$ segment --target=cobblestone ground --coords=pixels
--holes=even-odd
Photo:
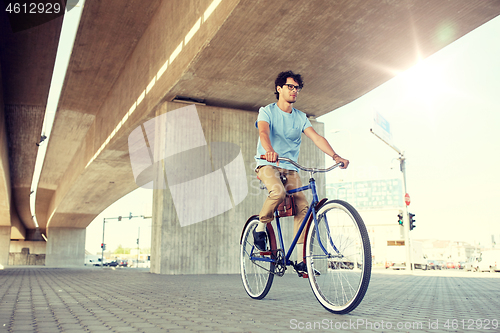
[[[276,278],[268,296],[262,301],[252,300],[245,294],[239,275],[197,275],[175,276],[156,275],[133,268],[111,269],[71,269],[10,267],[0,271],[0,332],[18,333],[32,332],[233,332],[345,331],[354,332],[500,332],[500,273],[480,273],[459,274],[435,272],[408,274],[397,272],[374,271],[367,294],[357,309],[346,315],[335,315],[323,309],[312,293],[307,280],[288,273],[283,278]]]

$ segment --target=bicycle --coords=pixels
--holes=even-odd
[[[304,256],[306,260],[307,273],[301,276],[309,279],[311,288],[318,301],[326,310],[338,314],[345,314],[355,309],[361,302],[367,290],[371,274],[371,250],[368,234],[362,218],[352,205],[342,200],[336,200],[318,199],[314,174],[320,172],[328,172],[342,165],[340,162],[326,169],[306,168],[287,158],[281,157],[277,160],[289,162],[301,170],[309,172],[310,176],[308,185],[287,191],[287,195],[306,190],[312,190],[312,201],[297,233],[285,255],[285,250],[278,213],[275,210],[275,221],[279,243],[278,249],[275,234],[271,223],[267,224],[267,246],[266,251],[260,251],[253,244],[253,231],[259,222],[259,215],[253,215],[246,222],[240,240],[240,266],[242,281],[247,294],[254,299],[262,299],[268,294],[275,276],[283,276],[288,266],[296,267],[290,258],[301,232],[305,229],[305,235]],[[264,154],[260,157],[265,159]]]

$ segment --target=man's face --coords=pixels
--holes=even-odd
[[[286,84],[290,84],[291,85],[296,86],[300,85],[294,80],[295,79],[288,77],[285,85],[281,87],[277,86],[277,90],[280,95],[280,99],[284,99],[286,102],[291,103],[295,103],[297,98],[298,93],[297,89],[293,88],[293,90],[290,90],[288,86]]]

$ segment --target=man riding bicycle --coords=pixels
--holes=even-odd
[[[271,222],[274,218],[274,212],[278,205],[285,199],[286,191],[302,186],[296,167],[287,162],[277,162],[278,157],[286,157],[297,162],[299,154],[302,133],[312,140],[317,147],[334,159],[336,163],[343,163],[342,169],[347,168],[349,161],[340,157],[332,148],[326,139],[315,131],[304,113],[292,107],[296,100],[298,94],[304,85],[300,74],[296,74],[291,71],[279,73],[275,81],[275,92],[278,102],[260,108],[256,126],[259,131],[256,160],[257,164],[256,170],[258,178],[262,181],[268,190],[269,194],[259,214],[259,223],[253,233],[255,247],[264,252],[266,248],[266,224]],[[302,191],[293,194],[297,210],[294,220],[294,236],[295,236],[308,210],[308,203]],[[304,230],[297,241],[297,264],[295,268],[300,274],[307,271],[303,256]],[[286,182],[282,183],[281,176],[285,176]],[[265,160],[261,159],[260,155],[265,155]]]

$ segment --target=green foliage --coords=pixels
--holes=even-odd
[[[117,249],[112,253],[117,254],[130,254],[130,248],[123,248],[121,244],[117,247]]]

